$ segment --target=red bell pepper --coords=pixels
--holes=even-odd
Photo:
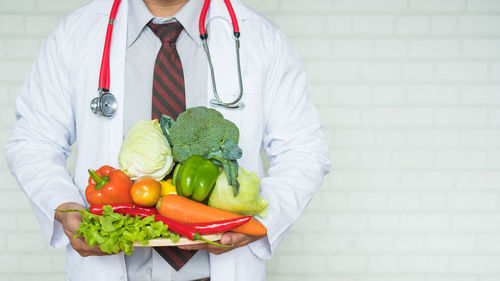
[[[88,180],[89,185],[87,187],[85,193],[88,203],[92,205],[123,203],[132,203],[132,198],[130,192],[133,183],[129,177],[119,169],[114,169],[113,167],[105,165],[95,171],[89,168],[89,172],[90,176]]]

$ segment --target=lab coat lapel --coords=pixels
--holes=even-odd
[[[125,77],[125,66],[127,30],[128,0],[122,0],[114,25],[110,56],[110,92],[114,94],[117,100],[118,108],[116,115],[111,121],[111,126],[108,127],[109,132],[108,137],[108,145],[105,146],[106,148],[109,161],[116,167],[118,167],[118,154],[123,141],[124,99]],[[126,268],[123,253],[117,256],[121,265],[119,270],[123,275],[121,276],[126,276]]]
[[[107,118],[95,115],[90,111],[89,106],[90,100],[97,96],[98,79],[104,45],[104,40],[106,33],[106,25],[99,27],[98,31],[89,28],[89,32],[96,31],[98,35],[96,42],[91,45],[92,59],[88,59],[82,62],[84,70],[90,72],[81,75],[78,82],[83,84],[74,90],[79,91],[81,87],[88,89],[79,96],[84,96],[86,100],[80,102],[79,112],[78,116],[84,116],[82,120],[76,124],[79,126],[80,160],[77,164],[77,168],[85,171],[89,168],[99,168],[95,166],[107,164],[115,167],[119,166],[117,156],[123,140],[124,79],[125,69],[125,60],[127,28],[128,0],[122,0],[114,23],[110,51],[110,91],[116,98],[118,105],[115,115],[111,118]],[[96,13],[100,17],[105,18],[106,24],[113,1],[109,0],[107,1],[97,2]],[[83,178],[80,178],[77,169],[77,180],[82,181],[88,177],[88,173],[83,173]]]
[[[233,101],[239,93],[238,79],[236,65],[236,57],[233,30],[228,12],[223,1],[212,1],[207,15],[207,19],[205,24],[208,35],[208,44],[214,68],[217,88],[217,91],[222,101],[226,102]],[[210,268],[211,280],[218,281],[236,280],[236,268],[235,264],[236,260],[236,251],[232,251],[222,255],[210,255]],[[210,100],[214,97],[210,71],[208,68],[207,89],[207,101],[206,105],[220,111],[225,117],[238,125],[240,122],[241,114],[236,110],[232,110],[221,107],[214,107],[210,104]],[[238,14],[239,1],[232,1],[238,20],[244,20]]]
[[[100,163],[118,167],[118,161],[117,157],[123,140],[124,96],[125,55],[126,51],[127,23],[128,7],[128,0],[122,0],[114,23],[110,51],[110,91],[116,98],[118,105],[117,110],[114,117],[110,118],[91,116],[97,125],[95,129],[100,131],[98,140],[100,144],[95,149],[100,149]],[[99,52],[99,58],[101,58],[104,45],[104,36],[98,44]],[[113,1],[108,1],[110,5],[105,7],[106,17],[109,17],[109,12]],[[100,74],[96,71],[96,78]]]
[[[205,25],[208,35],[208,44],[214,69],[218,96],[224,102],[232,102],[239,94],[239,88],[235,44],[231,20],[229,14],[223,1],[212,1],[209,8]],[[215,107],[210,104],[210,99],[214,98],[211,73],[208,68],[207,73],[208,77],[207,82],[207,106],[215,109],[221,112],[225,118],[230,120],[239,125],[241,115],[236,110],[223,108],[225,107]],[[239,8],[241,4],[237,1],[232,1],[239,23],[245,19],[245,13],[240,13]]]
[[[215,16],[220,14],[215,3],[223,1],[213,1],[209,10],[210,16],[207,21],[206,26],[209,36],[208,43],[211,56],[214,67],[217,89],[217,91],[223,102],[233,101],[238,90],[236,66],[234,45],[231,25],[225,17]],[[223,255],[210,255],[210,270],[211,280],[216,281],[220,281],[235,280],[235,258],[234,253],[230,252]],[[207,81],[207,101],[206,105],[219,111],[228,119],[238,124],[240,115],[234,110],[229,110],[223,107],[213,107],[210,103],[210,99],[214,98],[212,82],[209,68],[207,71],[208,76]]]
[[[114,25],[110,58],[110,90],[116,97],[118,104],[118,109],[113,121],[113,127],[109,130],[113,133],[109,135],[111,136],[109,153],[115,162],[117,162],[117,156],[119,152],[123,138],[124,98],[125,57],[126,51],[127,27],[128,1],[124,0],[121,4]]]
[[[226,102],[233,100],[233,97],[239,92],[238,79],[236,65],[236,57],[233,32],[230,20],[223,16],[219,16],[220,12],[216,9],[221,7],[216,4],[220,1],[213,1],[213,2],[210,12],[210,17],[206,25],[208,36],[208,43],[215,74],[215,78],[217,87],[217,91],[221,99]],[[210,71],[208,71],[209,77],[207,87],[209,99],[213,98]]]
[[[105,164],[118,167],[118,161],[117,157],[123,140],[123,123],[124,81],[128,4],[128,0],[122,0],[114,25],[110,56],[110,91],[115,97],[118,103],[118,108],[115,116],[109,119],[96,116],[90,112],[89,103],[91,99],[97,95],[97,80],[94,78],[99,76],[99,69],[104,43],[105,31],[94,46],[99,51],[92,51],[99,60],[99,64],[95,66],[94,60],[82,61],[89,73],[82,76],[83,80],[78,80],[75,90],[81,93],[76,97],[86,97],[79,102],[77,111],[84,113],[77,116],[84,116],[77,122],[79,135],[79,155],[75,169],[75,181],[77,185],[83,188],[88,177],[86,170],[90,168],[96,169],[100,165]],[[101,258],[86,258],[82,264],[81,258],[74,250],[68,249],[68,280],[85,280],[96,272],[93,280],[107,280],[111,281],[126,280],[126,269],[123,254],[106,257],[107,262],[103,263]],[[113,1],[102,1],[102,7],[96,10],[97,14],[107,18]],[[107,273],[98,275],[99,272]]]

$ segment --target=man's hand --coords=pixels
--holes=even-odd
[[[241,247],[258,240],[263,238],[266,235],[258,236],[254,236],[238,233],[232,232],[228,232],[223,234],[220,240],[220,244],[228,245],[232,244],[234,247],[221,247],[205,243],[189,245],[177,246],[180,248],[186,250],[204,250],[213,254],[217,255],[225,253],[237,248]]]
[[[55,219],[61,223],[64,231],[70,242],[74,250],[78,252],[81,256],[85,257],[90,256],[98,256],[109,255],[100,250],[97,245],[92,248],[86,243],[82,237],[74,238],[74,235],[79,227],[79,225],[82,221],[80,212],[69,212],[65,213],[59,212],[55,212]],[[63,203],[57,207],[58,210],[73,209],[85,209],[85,207],[77,203],[70,202],[68,203]]]

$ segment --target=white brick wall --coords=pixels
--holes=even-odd
[[[329,143],[333,170],[303,215],[292,228],[268,266],[268,278],[273,281],[500,281],[500,152],[500,73],[500,0],[358,0],[278,1],[246,0],[247,4],[264,13],[283,28],[303,58],[309,73],[310,94],[324,122],[326,136]],[[42,40],[62,15],[89,0],[30,0],[16,1],[0,0],[0,147],[11,133],[15,97]],[[64,255],[62,250],[47,248],[28,203],[10,175],[3,158],[0,164],[0,196],[7,199],[0,207],[0,280],[64,280]]]

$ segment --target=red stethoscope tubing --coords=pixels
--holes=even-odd
[[[106,35],[100,71],[98,89],[105,89],[109,91],[110,87],[110,49],[114,24],[114,23],[121,0],[114,0],[110,14]],[[207,38],[207,33],[205,27],[205,21],[206,17],[210,4],[211,0],[205,0],[201,11],[199,23],[199,31],[201,37]],[[233,29],[235,36],[239,37],[239,28],[237,19],[233,8],[229,0],[223,0],[226,6],[229,14],[231,18]]]
[[[235,33],[239,33],[239,28],[237,19],[233,8],[230,2],[230,0],[224,0],[225,3],[231,19],[233,27],[233,32]]]
[[[211,0],[205,0],[201,11],[199,22],[199,28],[200,36],[206,35],[207,33],[205,27],[205,21],[206,17],[210,4]],[[232,22],[233,30],[234,33],[239,33],[239,28],[237,19],[233,8],[230,2],[230,0],[224,0],[224,2],[226,6]]]
[[[98,89],[105,89],[110,90],[110,48],[111,42],[114,23],[121,0],[115,0],[113,3],[108,23],[103,54],[102,58],[100,71]]]

